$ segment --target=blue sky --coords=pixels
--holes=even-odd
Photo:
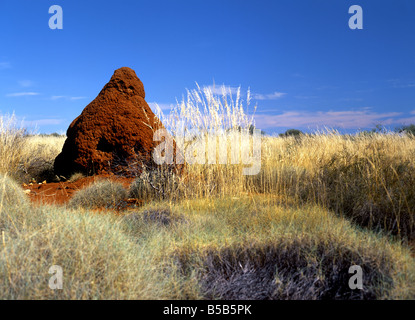
[[[415,0],[384,1],[380,0],[292,0],[280,1],[212,0],[82,1],[66,0],[4,1],[0,5],[0,114],[15,113],[30,128],[36,125],[38,132],[65,132],[69,124],[99,92],[117,68],[127,66],[135,70],[145,87],[147,102],[167,107],[185,94],[186,90],[195,88],[195,82],[204,85],[218,84],[245,89],[250,87],[257,105],[256,125],[268,133],[282,132],[289,128],[312,130],[326,126],[349,131],[371,128],[379,122],[392,128],[407,123],[415,123]],[[63,10],[63,30],[51,30],[48,26],[50,5],[59,4]],[[356,4],[363,8],[363,30],[351,30],[348,25],[350,6]]]

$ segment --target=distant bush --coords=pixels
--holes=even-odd
[[[169,226],[175,223],[183,222],[187,221],[183,217],[172,212],[170,208],[166,207],[153,207],[126,215],[124,218],[128,226],[129,224],[131,228],[136,228],[137,224],[145,223],[146,224],[151,223],[156,224],[160,226]]]
[[[37,182],[41,182],[46,180],[48,182],[52,182],[56,181],[54,170],[54,161],[50,159],[45,159],[41,157],[35,157],[31,159],[28,159],[28,162],[25,167],[25,168],[21,170],[25,173],[21,175],[24,181],[34,180]]]
[[[396,129],[397,132],[400,133],[404,133],[409,134],[413,136],[415,136],[415,124],[411,124],[409,125],[403,126]]]
[[[116,207],[121,204],[123,200],[125,200],[127,196],[127,192],[121,183],[109,181],[99,181],[78,191],[71,199],[68,204],[69,207],[74,208],[79,208],[79,207],[87,209],[108,208],[112,208]]]
[[[287,130],[285,133],[278,135],[281,137],[288,137],[290,136],[299,137],[304,134],[301,130],[295,129],[291,129]]]

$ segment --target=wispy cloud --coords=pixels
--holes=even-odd
[[[68,99],[73,100],[80,100],[85,99],[88,97],[81,96],[77,96],[75,97],[71,97]]]
[[[57,119],[51,118],[53,119],[49,119],[45,118],[47,119],[26,120],[23,120],[23,126],[28,127],[33,127],[45,125],[58,125],[65,121],[63,120],[65,119]]]
[[[53,100],[63,99],[72,100],[78,100],[85,99],[88,97],[81,96],[77,96],[73,97],[69,96],[61,96],[63,95],[59,96],[58,95],[54,96],[51,96],[50,99]]]
[[[21,80],[20,82],[19,80],[19,85],[22,87],[29,87],[33,86],[33,82],[30,80]]]
[[[237,92],[239,88],[237,87],[230,86],[226,85],[211,85],[207,86],[203,86],[203,88],[207,88],[207,89],[211,90],[212,93],[216,95],[222,95],[225,93],[227,96],[229,93],[233,95],[238,93]]]
[[[391,79],[387,81],[390,82],[393,88],[414,88],[415,86],[415,81],[406,81],[399,79]]]
[[[415,86],[415,82],[413,83],[408,83],[396,86],[394,87],[397,88],[414,88]]]
[[[404,125],[415,124],[415,116],[412,116],[413,117],[408,117],[400,118],[396,120],[396,123]],[[414,115],[415,113],[415,112],[411,112],[412,115]]]
[[[380,122],[385,125],[387,125],[399,122],[398,116],[402,116],[402,113],[396,112],[379,113],[371,111],[368,107],[364,109],[351,111],[318,111],[314,112],[306,111],[287,111],[277,115],[268,115],[260,114],[255,117],[258,128],[285,127],[297,127],[306,128],[304,127],[314,128],[327,126],[328,127],[333,127],[349,129],[354,129],[371,127],[375,124]]]
[[[35,96],[40,94],[36,92],[19,92],[17,93],[12,93],[5,95],[8,97],[14,97],[31,96]]]
[[[364,100],[361,98],[340,98],[339,101],[354,102],[360,102]]]
[[[51,96],[50,100],[51,99],[52,100],[56,100],[65,98],[65,96]]]
[[[159,108],[162,111],[170,111],[174,105],[175,104],[163,103],[152,102],[148,103],[150,107],[153,111],[154,112],[158,110]]]
[[[227,95],[231,94],[232,95],[236,95],[240,87],[236,87],[228,85],[215,85],[203,86],[203,89],[209,89],[213,94],[218,95],[223,95],[223,94]],[[267,94],[257,93],[251,93],[251,98],[255,100],[275,100],[280,98],[287,94],[286,93],[280,92],[275,91],[275,92]]]
[[[0,62],[0,70],[7,69],[11,68],[12,67],[10,62],[8,62],[2,61],[4,62]]]
[[[252,98],[258,100],[275,100],[280,98],[286,95],[286,93],[280,92],[273,92],[275,93],[265,94],[253,93]]]

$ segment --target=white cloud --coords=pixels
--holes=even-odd
[[[68,99],[73,100],[77,100],[86,99],[86,97],[80,96],[78,97],[71,97]]]
[[[232,95],[236,95],[240,87],[235,87],[227,85],[211,85],[207,86],[203,86],[203,89],[207,89],[211,90],[212,93],[216,95],[223,95],[223,94],[227,95],[231,94]],[[269,93],[271,94],[251,93],[251,95],[252,99],[261,100],[275,100],[280,98],[287,94],[285,93],[275,91],[277,92]]]
[[[62,99],[66,97],[64,96],[53,96],[49,99],[53,100]]]
[[[36,92],[20,92],[18,93],[12,93],[5,95],[8,97],[13,97],[30,96],[35,96],[40,94]]]
[[[65,119],[38,119],[34,120],[23,120],[23,126],[28,127],[34,127],[44,125],[57,125],[61,124],[64,120]]]
[[[150,102],[148,104],[153,111],[157,110],[157,107],[164,111],[170,111],[174,106],[174,104],[170,103],[172,104],[164,103]]]
[[[252,95],[253,99],[260,100],[275,100],[280,98],[287,94],[286,93],[278,92],[273,92],[275,93],[267,94],[261,94],[255,93]]]
[[[403,118],[397,119],[396,123],[405,125],[414,124],[415,124],[415,117],[407,117]],[[415,114],[414,112],[411,112],[411,114]]]
[[[392,79],[388,80],[392,85],[393,88],[411,88],[415,87],[415,82],[413,81],[406,81],[399,79]]]
[[[210,85],[208,86],[204,86],[203,89],[206,89],[204,88],[211,90],[212,93],[216,95],[222,95],[225,93],[226,95],[233,94],[231,95],[237,94],[239,88],[225,85]]]
[[[314,128],[327,126],[348,129],[354,129],[371,127],[375,124],[380,122],[385,125],[397,123],[398,119],[395,118],[402,114],[398,112],[379,113],[373,112],[366,108],[365,109],[352,111],[318,111],[314,112],[306,111],[287,111],[277,115],[256,115],[255,120],[259,128],[284,127],[299,127],[303,128],[305,127]]]
[[[4,69],[8,69],[11,68],[11,63],[9,62],[0,62],[0,70]]]

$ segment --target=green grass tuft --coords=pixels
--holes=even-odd
[[[67,205],[71,208],[98,209],[101,208],[114,208],[120,205],[127,197],[127,192],[121,183],[109,181],[99,181],[78,191],[71,199]]]

